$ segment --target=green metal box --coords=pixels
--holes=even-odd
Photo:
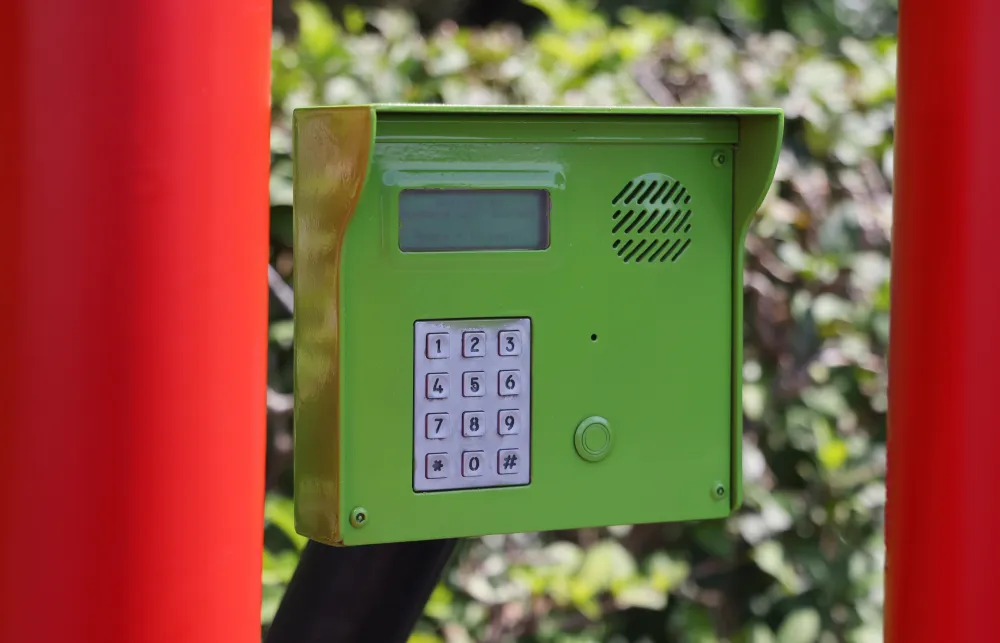
[[[740,504],[743,244],[747,228],[773,178],[784,123],[780,109],[479,107],[413,105],[299,108],[294,114],[295,476],[296,529],[311,539],[337,546],[581,527],[720,518]]]

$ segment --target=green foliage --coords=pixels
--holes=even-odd
[[[275,35],[272,200],[272,261],[281,274],[291,274],[290,231],[289,111],[296,105],[377,101],[418,101],[468,103],[775,105],[785,108],[789,125],[776,180],[747,241],[745,356],[745,507],[729,520],[688,525],[647,525],[567,532],[483,537],[470,544],[432,596],[413,642],[627,642],[740,643],[875,642],[881,640],[885,413],[895,42],[841,40],[835,55],[779,32],[735,42],[715,29],[685,25],[669,16],[626,10],[614,24],[570,0],[531,0],[550,14],[550,26],[528,38],[508,26],[473,32],[448,26],[422,37],[408,13],[350,11],[340,24],[313,3],[297,6],[302,32],[295,43]],[[268,623],[302,544],[290,525],[288,410],[272,412],[262,621]],[[271,385],[275,397],[291,393],[291,337],[286,315],[275,313],[271,335]]]

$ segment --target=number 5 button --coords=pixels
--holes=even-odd
[[[498,377],[498,383],[499,395],[505,396],[516,395],[520,394],[521,390],[521,383],[520,372],[516,370],[508,370],[504,371],[500,371]]]
[[[501,356],[516,356],[521,354],[521,337],[519,331],[501,331],[499,334],[498,351]]]
[[[463,375],[463,397],[479,397],[485,395],[485,372],[465,372]]]

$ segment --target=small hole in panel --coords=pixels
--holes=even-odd
[[[596,342],[598,338],[597,334],[591,334],[590,338],[592,342],[593,341]]]

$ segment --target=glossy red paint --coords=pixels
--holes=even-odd
[[[933,0],[905,0],[901,3],[893,245],[888,458],[886,643],[970,643],[996,640],[1000,625],[1000,611],[994,606],[1000,569],[996,499],[1000,427],[996,404],[1000,369],[1000,197],[996,158],[1000,143],[1000,6],[995,0],[958,0],[944,4]]]
[[[3,139],[5,244],[0,352],[4,372],[0,422],[4,436],[0,459],[0,641],[143,643],[207,643],[259,641],[263,490],[267,309],[270,22],[270,0],[15,0],[8,15],[5,60],[14,89],[4,97]]]

